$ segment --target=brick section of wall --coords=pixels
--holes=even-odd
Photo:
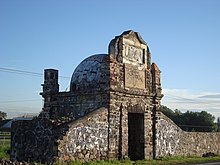
[[[201,156],[206,153],[211,152],[216,154],[220,154],[220,133],[216,133],[191,132],[186,132],[182,130],[171,120],[162,113],[161,112],[157,112],[156,133],[156,157],[167,156],[179,156],[177,155],[186,156],[192,156],[194,155]]]

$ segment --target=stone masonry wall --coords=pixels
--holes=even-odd
[[[32,119],[34,120],[28,121],[29,120],[16,121],[12,123],[12,127],[11,144],[11,158],[12,160],[25,161],[32,161],[49,162],[53,161],[56,154],[56,145],[55,140],[56,136],[59,132],[54,130],[54,126],[50,121],[46,120]]]
[[[12,126],[11,147],[11,160],[25,161],[29,162],[30,161],[43,162],[50,163],[56,160],[66,161],[75,160],[79,160],[84,161],[93,160],[108,159],[108,132],[110,131],[108,127],[108,112],[107,108],[100,108],[90,113],[86,116],[77,120],[59,124],[55,123],[47,119],[36,118],[28,121],[24,120],[17,121],[13,122]]]
[[[79,160],[84,161],[106,159],[108,158],[108,130],[109,132],[108,125],[108,110],[105,108],[101,108],[80,119],[73,122],[69,124],[69,128],[65,135],[64,135],[62,139],[58,140],[58,158],[60,161]]]
[[[97,109],[103,107],[108,107],[109,94],[107,92],[103,92],[83,93],[79,93],[77,94],[69,92],[61,92],[57,94],[52,97],[57,101],[50,102],[50,118],[57,121],[66,122],[72,121],[84,116]]]
[[[156,133],[156,157],[167,156],[179,156],[177,155],[186,156],[194,155],[201,156],[206,153],[211,152],[216,154],[220,154],[220,133],[216,133],[196,132],[186,132],[182,130],[171,120],[162,113],[161,112],[157,112]]]

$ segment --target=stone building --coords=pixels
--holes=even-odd
[[[182,131],[159,111],[160,103],[162,96],[160,78],[160,71],[155,63],[151,63],[151,56],[148,45],[141,37],[139,33],[131,31],[125,31],[120,36],[116,36],[109,44],[108,54],[98,54],[90,56],[81,62],[75,70],[72,76],[70,84],[70,91],[64,92],[59,92],[58,75],[58,71],[54,69],[45,69],[44,76],[43,91],[41,94],[44,99],[44,105],[42,111],[39,116],[30,121],[17,121],[12,124],[12,139],[11,158],[17,160],[51,162],[58,160],[62,161],[77,160],[87,161],[91,160],[110,159],[122,159],[128,157],[133,160],[142,159],[150,159],[158,156],[177,155],[186,155],[189,148],[187,143],[182,139],[182,135],[196,138],[197,135],[190,135]],[[215,151],[220,147],[218,143],[213,146],[209,146],[210,151],[203,145],[203,150],[198,149],[200,145],[197,146],[198,152],[192,152],[198,155],[202,152]],[[218,140],[218,135],[212,135]],[[210,136],[206,135],[207,139]]]

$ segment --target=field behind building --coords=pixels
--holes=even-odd
[[[5,145],[10,145],[11,137],[11,133],[9,132],[0,132],[0,146]]]

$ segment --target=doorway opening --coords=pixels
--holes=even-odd
[[[131,160],[140,160],[144,159],[144,114],[142,113],[128,113],[128,154]]]

